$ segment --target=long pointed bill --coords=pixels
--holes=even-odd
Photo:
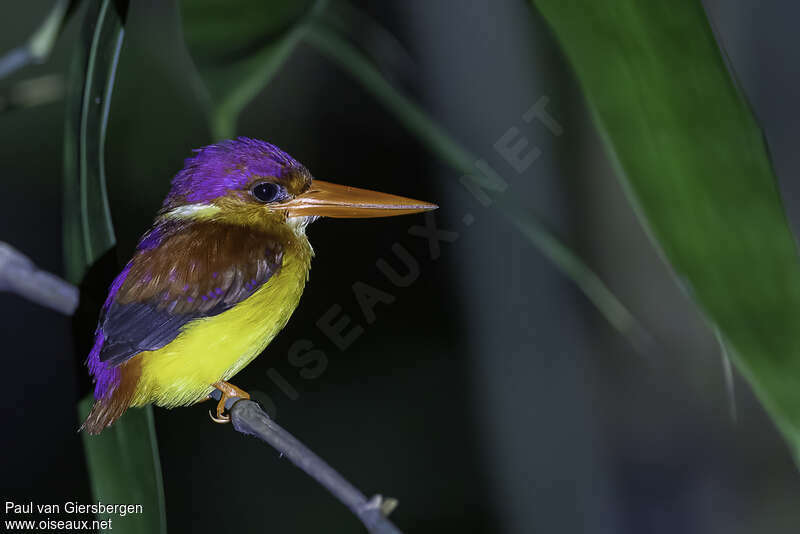
[[[314,179],[308,191],[277,207],[277,209],[286,209],[290,217],[301,216],[319,216],[339,218],[359,218],[382,217],[415,213],[437,209],[438,205],[393,195],[331,183]]]

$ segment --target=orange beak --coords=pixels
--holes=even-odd
[[[382,217],[415,213],[437,209],[437,205],[407,198],[353,187],[339,185],[314,179],[309,190],[299,195],[287,202],[273,208],[288,211],[288,217],[303,216],[319,216],[339,218],[359,218]]]

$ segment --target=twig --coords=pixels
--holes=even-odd
[[[6,291],[14,293],[39,304],[69,316],[73,314],[79,303],[79,291],[76,286],[54,275],[37,268],[29,258],[6,243],[0,241],[0,291]]]
[[[233,428],[241,433],[254,436],[270,445],[329,491],[355,514],[371,534],[403,534],[386,518],[397,505],[396,499],[385,499],[381,496],[377,495],[369,499],[323,460],[288,432],[273,421],[261,408],[257,402],[231,398],[228,402]],[[211,395],[218,400],[221,394],[216,389]]]
[[[31,63],[42,63],[48,58],[72,8],[77,4],[77,0],[58,0],[40,26],[26,43],[15,48],[0,56],[0,79],[9,76],[17,70]]]
[[[403,534],[386,518],[397,506],[396,499],[385,499],[379,494],[369,499],[323,460],[271,419],[256,402],[233,398],[227,402],[234,428],[241,433],[254,436],[271,445],[294,464],[327,489],[355,514],[371,534]],[[79,302],[79,291],[77,287],[52,274],[39,270],[30,259],[6,243],[0,241],[0,291],[9,291],[67,315],[72,315]],[[220,392],[216,389],[211,396],[219,400]]]

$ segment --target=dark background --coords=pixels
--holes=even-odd
[[[271,84],[243,113],[237,133],[269,140],[287,150],[320,178],[438,202],[436,225],[459,235],[433,259],[427,241],[408,233],[424,216],[367,221],[321,221],[308,231],[317,254],[303,301],[285,330],[234,382],[276,410],[278,420],[368,494],[381,493],[401,501],[392,519],[406,532],[615,532],[694,533],[795,532],[800,518],[800,480],[782,440],[742,380],[735,378],[735,421],[715,337],[643,233],[601,148],[579,92],[545,25],[525,2],[481,0],[451,6],[443,2],[360,2],[359,6],[393,32],[403,51],[390,73],[393,79],[475,155],[488,161],[512,184],[507,194],[524,196],[537,214],[582,255],[656,337],[659,348],[640,354],[612,330],[581,293],[492,207],[484,208],[458,183],[459,176],[439,162],[358,85],[309,46],[301,45]],[[359,532],[361,527],[345,508],[270,448],[208,421],[205,405],[156,413],[170,532]],[[198,98],[186,80],[188,57],[174,47],[173,12],[156,2],[133,2],[112,105],[106,156],[119,263],[127,258],[190,150],[210,141]],[[76,364],[71,320],[11,295],[0,293],[0,319],[5,402],[0,496],[18,502],[91,501],[75,406],[89,381]],[[795,25],[800,9],[792,2],[707,1],[711,21],[766,132],[794,229],[800,224],[797,141],[800,134],[800,54]],[[61,213],[64,101],[0,113],[0,168],[4,201],[0,214],[0,236],[51,272],[62,273]],[[26,40],[52,4],[39,0],[6,6],[0,25],[0,51]],[[514,126],[543,152],[530,170],[518,176],[493,149],[494,141]],[[0,83],[0,91],[45,73],[63,76],[83,17],[72,20],[48,64],[29,67]],[[334,304],[365,332],[343,352],[314,324]],[[420,277],[408,288],[394,288],[375,265],[382,258],[402,269],[391,249],[400,242],[419,261]],[[305,380],[286,358],[290,345],[305,338],[326,353],[329,365],[319,377]],[[351,292],[356,281],[390,292],[396,301],[375,307],[376,319],[369,325]],[[543,95],[565,132],[557,138],[539,123],[525,123],[520,116]],[[295,390],[290,399],[267,374],[278,372]]]

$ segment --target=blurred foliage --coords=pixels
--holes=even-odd
[[[517,203],[508,195],[503,194],[507,184],[499,177],[479,171],[475,164],[478,159],[442,128],[412,100],[391,85],[372,62],[354,46],[349,43],[336,32],[317,22],[307,34],[308,42],[354,77],[367,91],[386,107],[405,128],[420,141],[422,145],[459,173],[458,178],[467,177],[494,199],[495,204],[521,233],[582,290],[613,327],[628,338],[634,346],[641,349],[649,342],[649,336],[628,310],[593,271],[571,250],[554,235],[526,208]]]
[[[558,0],[532,0],[553,29],[571,63],[632,200],[684,286],[719,329],[734,360],[793,448],[796,459],[800,460],[800,308],[800,274],[796,242],[788,226],[763,135],[743,97],[728,72],[699,0],[680,0],[668,3],[622,0],[613,4],[563,2]]]
[[[414,102],[391,84],[373,61],[340,33],[355,25],[354,18],[362,25],[368,26],[371,34],[386,42],[386,32],[373,20],[354,9],[344,0],[330,3],[326,0],[293,4],[290,9],[285,2],[266,2],[274,8],[274,18],[260,27],[237,19],[249,17],[265,8],[259,1],[237,0],[241,13],[234,16],[230,28],[227,19],[219,19],[224,2],[209,0],[201,2],[181,0],[183,29],[188,47],[208,91],[210,128],[215,139],[234,138],[236,121],[243,108],[268,84],[300,41],[307,42],[350,74],[429,150],[457,171],[488,191],[497,194],[503,191],[504,185],[493,177],[475,170],[477,158],[456,141]],[[639,347],[648,336],[626,308],[588,267],[553,235],[530,213],[518,207],[506,206],[509,200],[498,194],[498,204],[509,219],[561,270],[574,281],[612,325]],[[247,34],[234,36],[237,27]]]
[[[233,2],[217,0],[180,0],[183,31],[187,46],[205,90],[207,114],[212,137],[216,140],[234,137],[237,118],[246,105],[266,86],[300,41],[307,27],[307,20],[323,8],[327,2],[323,0],[288,1],[284,0],[270,1],[237,0]]]
[[[107,199],[104,154],[106,127],[118,60],[124,37],[124,22],[128,7],[127,2],[115,2],[111,0],[92,0],[89,5],[83,35],[74,54],[71,72],[65,135],[64,230],[64,254],[68,280],[79,283],[89,267],[116,243]],[[99,437],[82,434],[94,499],[108,503],[141,503],[147,513],[129,516],[114,523],[114,532],[149,533],[167,532],[161,470],[151,407],[130,411]],[[81,419],[86,417],[94,397],[90,395],[81,401],[78,410]]]
[[[297,1],[277,0],[257,2],[252,0],[180,0],[184,35],[186,43],[194,59],[201,66],[223,65],[240,59],[271,44],[289,31],[313,5],[312,0],[301,0]]]
[[[64,176],[64,238],[66,277],[73,282],[79,282],[89,266],[116,243],[107,197],[104,155],[105,135],[111,96],[124,33],[122,16],[111,2],[93,2],[90,8],[82,41],[78,45],[71,64],[65,125]]]
[[[800,276],[794,239],[789,230],[761,131],[726,68],[699,0],[679,0],[668,5],[638,0],[622,0],[612,6],[532,0],[554,31],[574,69],[634,203],[685,286],[715,324],[732,357],[792,445],[796,456],[800,456],[800,342],[795,334],[800,308]],[[492,194],[497,206],[523,234],[580,287],[612,325],[639,345],[645,335],[638,323],[595,274],[540,224],[528,209],[503,194],[504,184],[474,169],[476,158],[409,98],[393,86],[366,53],[347,40],[346,31],[322,16],[328,1],[180,0],[183,34],[205,99],[208,123],[214,139],[233,137],[241,110],[267,86],[300,42],[307,42],[351,75],[433,154]],[[127,1],[90,0],[84,38],[77,50],[72,67],[65,136],[64,241],[68,279],[78,282],[91,264],[116,243],[107,201],[103,155],[110,100],[123,37]],[[127,518],[114,528],[126,532],[166,532],[160,468],[151,409],[133,410],[100,437],[83,436],[95,497],[108,502],[136,502],[159,513]],[[45,23],[26,47],[29,61],[46,57],[67,15],[77,3],[59,0]],[[86,414],[91,399],[84,399],[80,414]]]
[[[98,520],[113,519],[113,531],[128,534],[163,534],[167,533],[162,478],[152,408],[131,409],[110,428],[95,436],[82,433],[93,496],[96,500],[106,503],[127,503],[142,504],[144,514],[132,514],[122,518],[111,515],[97,514]],[[90,395],[81,400],[78,406],[78,414],[82,421],[89,413],[94,397]]]
[[[80,0],[57,0],[50,12],[40,26],[26,43],[4,54],[0,59],[0,79],[8,76],[20,68],[30,63],[40,63],[45,61],[49,56],[68,18],[69,14],[75,10]]]

